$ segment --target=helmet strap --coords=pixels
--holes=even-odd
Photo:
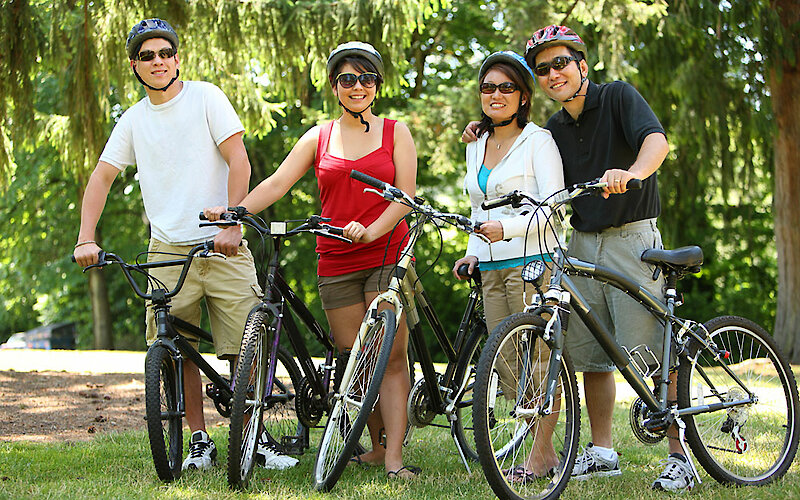
[[[176,68],[176,75],[170,80],[168,84],[163,87],[159,88],[154,87],[144,82],[134,67],[133,66],[133,71],[136,77],[141,84],[150,89],[156,91],[165,91],[178,79],[179,75],[179,68]]]
[[[579,87],[573,95],[569,98],[561,102],[569,102],[573,100],[578,97],[585,97],[587,94],[579,94],[584,84],[588,78],[585,76],[583,74],[580,67],[580,61],[575,61],[578,66],[579,72],[581,75],[581,79]]]
[[[359,112],[352,111],[343,105],[340,99],[338,102],[341,107],[355,118],[357,118],[360,120],[361,124],[365,125],[365,133],[368,133],[370,129],[370,123],[364,119],[362,115],[363,111]],[[374,102],[373,100],[369,105],[365,110],[371,108]]]
[[[492,123],[488,125],[488,130],[491,132],[495,131],[493,130],[497,128],[506,126],[510,124],[516,119],[517,115],[516,111],[510,118],[501,122],[497,123],[492,122]],[[483,116],[487,117],[488,116],[484,113],[483,112]]]

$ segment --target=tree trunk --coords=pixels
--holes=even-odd
[[[777,124],[777,134],[775,144],[775,171],[774,210],[778,271],[778,303],[775,328],[775,336],[784,353],[791,363],[800,363],[800,265],[800,178],[800,45],[790,39],[784,43],[795,52],[794,63],[790,62],[786,53],[781,60],[772,61],[773,67],[780,65],[782,75],[774,69],[769,72],[769,82],[772,103]],[[779,11],[782,24],[788,37],[799,37],[791,27],[800,21],[800,4],[795,0],[775,0],[772,5]]]
[[[113,340],[111,326],[110,310],[105,275],[100,269],[92,269],[87,272],[89,280],[89,291],[91,300],[93,325],[94,343],[94,349],[109,350],[113,349]]]

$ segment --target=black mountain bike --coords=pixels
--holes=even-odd
[[[540,288],[545,263],[535,261],[523,268],[522,279],[535,285],[539,293],[534,303],[521,313],[508,317],[491,335],[479,360],[474,393],[475,438],[485,476],[498,498],[557,498],[566,486],[574,466],[579,441],[580,411],[575,371],[564,345],[570,313],[574,312],[583,321],[638,396],[631,407],[630,421],[635,437],[651,445],[663,439],[671,425],[677,425],[680,442],[697,482],[701,482],[686,445],[687,441],[696,459],[713,478],[724,484],[763,485],[784,476],[796,454],[800,432],[797,386],[793,374],[772,338],[764,329],[743,317],[725,316],[701,323],[676,316],[673,310],[684,300],[677,290],[678,279],[699,271],[703,260],[702,250],[694,245],[673,250],[647,249],[640,259],[652,267],[655,279],[662,272],[666,278],[666,302],[662,302],[625,275],[613,269],[569,257],[560,245],[554,252],[551,278],[544,291]],[[664,352],[654,353],[644,345],[628,350],[617,343],[570,279],[574,276],[590,278],[615,287],[636,300],[664,325]],[[581,196],[601,194],[606,184],[594,181],[571,186],[538,203],[527,193],[515,192],[484,204],[491,208],[508,204],[532,206],[534,213],[548,206],[550,221],[555,224],[559,207]],[[544,448],[543,436],[549,434],[560,464],[544,477],[515,473],[530,455]],[[677,404],[667,400],[669,370],[677,369]],[[509,435],[519,435],[521,429],[528,436],[513,450],[506,447]],[[645,380],[650,376],[659,381],[653,390]]]
[[[183,383],[183,359],[190,359],[212,382],[206,386],[206,393],[213,400],[218,411],[224,417],[230,417],[232,392],[229,380],[215,371],[180,332],[180,330],[190,332],[201,340],[211,343],[213,339],[210,333],[170,314],[169,305],[171,300],[182,288],[190,266],[194,258],[225,257],[213,252],[214,241],[207,241],[192,248],[186,256],[170,260],[144,263],[127,263],[115,254],[103,251],[98,254],[99,263],[88,266],[83,271],[115,264],[119,266],[136,295],[145,300],[151,301],[157,327],[157,338],[149,348],[145,360],[145,392],[146,422],[153,461],[158,477],[165,482],[169,482],[181,476],[183,449],[182,421],[185,414],[185,401]],[[172,291],[148,273],[149,269],[169,266],[183,266],[179,278]],[[149,292],[143,292],[134,278],[134,274],[144,276],[148,284]]]

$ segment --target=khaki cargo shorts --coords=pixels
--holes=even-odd
[[[262,293],[257,281],[253,257],[247,246],[247,241],[243,240],[236,256],[226,258],[216,257],[194,259],[191,265],[182,289],[171,301],[171,314],[195,325],[199,325],[202,317],[201,304],[204,298],[208,311],[216,354],[220,358],[238,355],[245,323],[250,310],[260,301]],[[148,252],[164,252],[148,254],[148,262],[176,259],[176,255],[168,255],[164,253],[186,255],[194,245],[171,245],[151,238]],[[165,283],[170,288],[174,286],[181,272],[181,265],[150,269],[151,275]],[[157,331],[151,305],[148,301],[146,317],[146,337],[148,346],[155,341]],[[197,346],[197,340],[186,332],[181,332],[191,340],[193,345]]]

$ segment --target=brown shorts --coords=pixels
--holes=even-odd
[[[388,290],[388,285],[395,265],[392,264],[353,272],[337,276],[318,276],[318,288],[323,309],[334,309],[348,306],[359,303],[365,302],[365,292],[382,292]]]
[[[199,325],[202,316],[201,305],[204,298],[208,309],[217,357],[238,355],[245,323],[250,310],[259,302],[262,293],[256,277],[253,258],[247,246],[247,241],[243,240],[236,256],[223,259],[219,257],[199,258],[193,260],[182,289],[171,301],[171,314],[195,325]],[[163,282],[171,288],[176,283],[181,270],[181,265],[150,269],[150,274]],[[162,252],[186,255],[194,245],[183,245],[175,246],[151,238],[149,252]],[[146,320],[146,337],[148,346],[156,339],[156,327],[152,310],[148,301]],[[148,257],[149,262],[174,259],[175,255],[155,254],[151,253]],[[182,332],[191,341],[192,337],[186,332]]]

